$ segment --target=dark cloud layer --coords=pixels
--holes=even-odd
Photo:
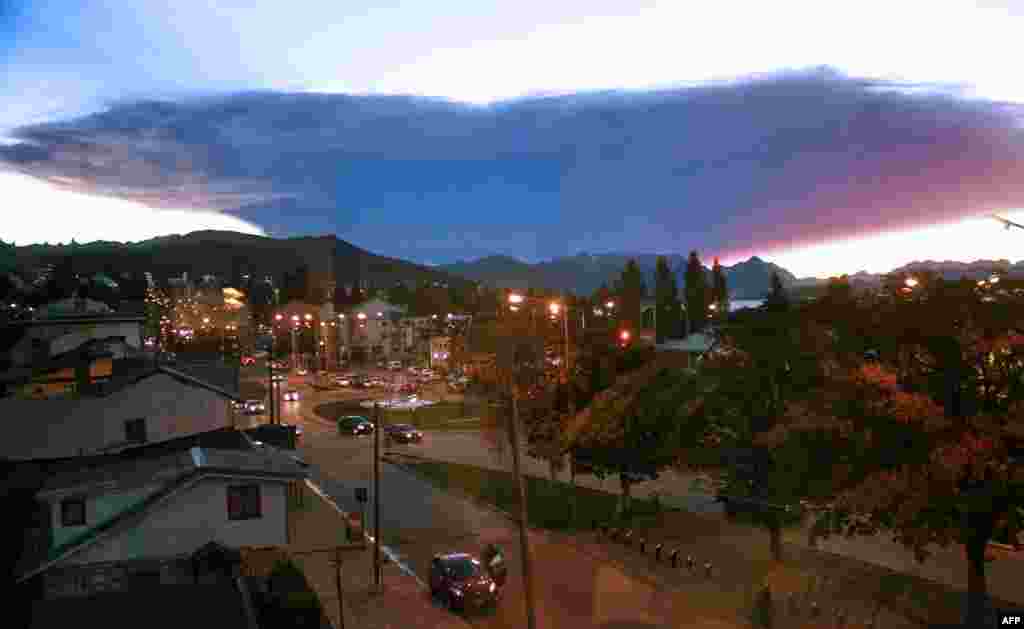
[[[254,93],[180,103],[142,102],[119,105],[91,117],[19,129],[20,144],[0,147],[0,159],[10,168],[85,190],[166,206],[227,209],[278,234],[333,232],[381,253],[437,262],[494,253],[543,258],[583,251],[684,251],[693,247],[724,255],[773,249],[943,221],[1024,204],[1024,136],[1019,125],[1021,110],[1010,105],[966,100],[928,87],[854,80],[821,70],[669,91],[593,94],[511,102],[482,107],[403,97]]]

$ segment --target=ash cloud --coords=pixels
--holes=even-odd
[[[942,222],[1024,204],[1024,137],[1018,105],[964,99],[954,90],[933,86],[861,80],[820,69],[674,90],[586,94],[507,102],[483,107],[422,98],[255,92],[214,99],[120,104],[93,116],[18,129],[15,143],[0,147],[0,165],[72,189],[166,206],[226,210],[281,234],[331,231],[383,254],[444,261],[494,253],[542,259],[583,249],[685,251],[694,248],[724,256],[741,251],[763,251]]]

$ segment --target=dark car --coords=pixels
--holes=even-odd
[[[496,604],[501,597],[501,587],[477,557],[464,553],[451,553],[453,554],[436,555],[431,562],[430,571],[430,587],[432,596],[438,599],[444,604],[454,610],[460,611],[472,608],[480,608]]]
[[[338,424],[339,434],[345,434],[355,436],[372,434],[374,431],[373,423],[364,417],[358,416],[346,416],[338,419]]]
[[[421,442],[424,435],[413,426],[408,424],[388,424],[384,430],[386,435],[389,440],[395,443],[410,443]]]

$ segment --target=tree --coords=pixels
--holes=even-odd
[[[657,478],[660,471],[676,462],[682,445],[689,442],[696,432],[688,420],[697,395],[696,382],[680,370],[649,363],[650,370],[638,369],[623,377],[617,384],[593,401],[588,409],[586,427],[575,437],[574,458],[599,478],[617,475],[621,485],[621,511],[627,518],[631,508],[631,488],[634,483]]]
[[[775,310],[785,310],[789,308],[790,300],[780,277],[776,271],[773,271],[770,278],[770,289],[765,300],[765,305],[768,309]]]
[[[803,416],[800,424],[776,431],[776,443],[812,429],[826,429],[832,437],[828,449],[838,454],[830,476],[837,489],[833,498],[819,503],[830,508],[817,526],[821,534],[874,535],[885,529],[894,533],[897,541],[914,551],[919,561],[926,559],[931,545],[963,544],[969,561],[967,626],[983,626],[987,595],[985,575],[985,549],[1002,528],[1014,536],[1020,531],[1024,512],[1024,471],[1012,457],[1024,443],[1024,407],[1018,404],[1002,415],[980,415],[969,419],[949,416],[940,406],[922,394],[905,392],[898,384],[896,374],[879,365],[865,365],[832,381],[831,395],[823,397],[818,409]]]
[[[656,343],[662,343],[667,338],[677,336],[679,332],[680,318],[680,306],[675,276],[670,267],[666,258],[659,256],[656,262],[656,316],[655,320],[656,328]]]
[[[705,270],[699,259],[698,252],[695,250],[690,252],[684,278],[686,307],[688,324],[689,328],[688,333],[702,330],[705,323],[708,309]]]
[[[641,317],[643,286],[643,277],[635,259],[629,259],[620,277],[619,302],[616,307],[622,324],[625,329],[631,330],[633,334],[637,333],[641,326]]]
[[[715,306],[717,312],[724,316],[729,312],[729,297],[727,283],[724,271],[717,257],[715,257],[712,272],[711,301]]]
[[[42,297],[46,303],[60,300],[76,295],[80,285],[75,269],[74,259],[70,256],[64,256],[55,266],[42,291]]]

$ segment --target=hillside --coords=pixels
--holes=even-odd
[[[109,269],[139,273],[150,271],[158,282],[186,273],[194,277],[208,273],[231,278],[244,274],[260,277],[268,275],[277,279],[305,264],[314,275],[333,272],[339,285],[361,281],[377,287],[389,286],[398,281],[434,281],[465,284],[465,280],[436,269],[397,259],[378,256],[332,236],[287,238],[281,239],[224,231],[200,231],[182,235],[160,237],[135,243],[102,242],[64,245],[32,245],[16,248],[15,257],[18,268],[29,269],[56,263],[68,254],[74,256],[76,272],[89,274]]]

